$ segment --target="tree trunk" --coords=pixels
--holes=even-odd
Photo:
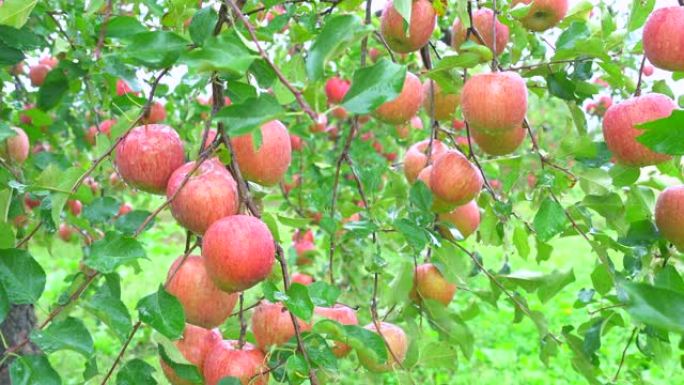
[[[4,343],[8,346],[1,346],[5,344],[0,344],[0,354],[4,353],[5,349],[19,343],[29,336],[36,324],[36,318],[33,305],[12,305],[9,313],[6,319],[0,326],[0,331],[4,339]],[[0,385],[7,385],[11,384],[9,376],[9,368],[14,358],[8,358],[0,368]],[[17,353],[22,354],[38,353],[39,351],[35,345],[28,343]]]

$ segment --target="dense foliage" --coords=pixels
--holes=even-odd
[[[263,384],[270,383],[506,384],[591,383],[669,384],[683,381],[684,285],[681,258],[684,247],[684,92],[684,5],[672,0],[592,1],[508,0],[366,0],[0,0],[0,318],[3,322],[1,374],[13,384]]]

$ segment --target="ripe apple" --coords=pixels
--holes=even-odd
[[[303,148],[305,144],[302,138],[297,135],[293,134],[289,134],[290,138],[291,149],[294,151],[301,151]]]
[[[528,13],[521,21],[526,28],[532,31],[544,31],[558,24],[565,16],[568,10],[568,0],[534,0]],[[513,0],[512,5],[513,6],[520,3],[525,4],[530,4],[533,0]]]
[[[670,187],[661,192],[658,198],[656,205],[655,214],[656,224],[662,236],[674,245],[678,249],[684,253],[684,226],[682,226],[682,219],[684,216],[684,185],[678,186]]]
[[[298,265],[305,265],[310,264],[313,262],[311,258],[315,255],[316,246],[315,246],[313,233],[310,229],[304,232],[298,229],[293,236],[293,244],[296,252]]]
[[[455,205],[462,205],[467,203],[474,199],[479,193],[483,185],[483,179],[479,170],[463,155],[459,152],[454,150],[449,150],[435,160],[430,175],[430,186],[435,196],[447,203]]]
[[[222,339],[221,332],[217,329],[210,330],[189,324],[186,324],[182,339],[175,342],[176,347],[186,360],[191,364],[197,367],[201,373],[209,352],[213,350],[214,346],[221,343]],[[169,381],[173,385],[196,385],[183,379],[177,375],[173,369],[160,359],[160,363],[162,370]]]
[[[484,73],[475,75],[466,81],[462,91],[462,106],[463,116],[472,129],[476,128],[493,134],[498,132],[512,130],[521,126],[527,111],[527,87],[522,77],[515,72],[495,72],[493,73]]]
[[[657,153],[635,140],[643,131],[634,126],[670,116],[676,105],[670,98],[664,95],[654,93],[628,99],[612,106],[606,111],[603,123],[603,130],[604,138],[609,149],[619,163],[623,165],[640,167],[662,163],[672,158],[668,155]]]
[[[175,170],[169,179],[166,191],[167,198],[170,199],[175,193],[175,198],[170,202],[171,213],[181,226],[197,234],[203,234],[212,223],[224,217],[237,214],[239,207],[239,198],[236,183],[231,174],[216,157],[202,163],[192,174],[180,191],[178,189],[187,176],[195,167],[195,162],[189,162]]]
[[[650,15],[643,29],[643,46],[645,55],[652,64],[659,68],[670,71],[684,71],[684,7],[678,6],[672,6],[655,10]]]
[[[439,121],[449,120],[453,117],[460,102],[460,94],[448,94],[442,91],[442,90],[438,83],[430,79],[423,83],[423,107],[427,115],[431,115],[432,111],[432,100],[434,97],[434,118]]]
[[[417,266],[414,273],[414,284],[410,296],[415,302],[420,302],[424,299],[428,299],[438,301],[447,307],[453,298],[456,291],[456,285],[447,281],[442,275],[435,265],[428,263]]]
[[[452,211],[457,205],[450,203],[444,201],[438,197],[433,193],[433,202],[431,210],[437,213],[446,213]],[[416,179],[422,181],[432,192],[431,183],[431,177],[433,166],[429,165],[421,170]]]
[[[465,122],[462,120],[457,119],[453,119],[452,122],[452,128],[457,131],[463,130],[466,126],[465,127]]]
[[[646,64],[643,68],[642,72],[643,76],[648,77],[652,75],[654,71],[654,67],[651,65]]]
[[[220,326],[232,312],[238,298],[238,293],[227,293],[220,290],[210,278],[205,267],[205,261],[202,257],[195,255],[190,255],[183,262],[183,256],[177,258],[169,268],[167,290],[179,300],[183,306],[187,323],[209,329]]]
[[[39,60],[39,64],[44,65],[50,68],[51,69],[53,69],[58,66],[59,62],[59,60],[55,58],[50,56],[45,56],[47,57],[44,57]]]
[[[263,352],[248,342],[240,349],[237,341],[231,340],[225,340],[213,346],[207,353],[204,364],[203,373],[207,385],[217,385],[222,378],[229,377],[234,377],[239,379],[242,385],[267,385],[269,378],[267,360]]]
[[[325,87],[325,91],[329,104],[337,104],[341,103],[344,98],[350,87],[349,81],[340,78],[336,76],[331,78],[326,82]]]
[[[476,231],[480,223],[480,210],[476,202],[474,200],[464,205],[460,206],[447,213],[439,214],[439,220],[447,223],[456,228],[460,232],[464,239],[468,237]],[[440,226],[440,233],[447,238],[453,239],[449,228],[445,226]]]
[[[77,216],[81,214],[82,210],[82,202],[79,200],[69,200],[68,199],[67,204],[71,213],[75,216]]]
[[[386,372],[392,370],[394,366],[402,363],[405,358],[408,348],[408,340],[404,331],[399,327],[393,324],[385,322],[379,322],[380,334],[377,329],[374,323],[367,324],[364,328],[379,334],[383,338],[388,348],[387,354],[388,358],[385,363],[378,363],[371,357],[361,352],[358,355],[359,360],[365,368],[372,372]],[[395,357],[401,362],[396,362]]]
[[[324,132],[327,126],[328,122],[327,116],[324,114],[318,114],[318,116],[316,120],[309,128],[310,132],[315,133],[317,133]]]
[[[165,193],[168,180],[173,172],[183,164],[185,157],[183,143],[175,130],[166,125],[153,124],[134,127],[123,141],[117,146],[115,163],[120,175],[129,185],[151,193],[160,195]]]
[[[293,273],[291,277],[291,282],[294,283],[299,283],[307,286],[314,282],[314,278],[311,276],[307,274],[301,273]]]
[[[43,84],[48,73],[52,69],[48,66],[43,64],[38,64],[29,67],[29,76],[31,83],[34,87],[38,87]]]
[[[346,306],[337,304],[333,307],[321,307],[319,306],[315,307],[314,312],[317,316],[335,321],[343,325],[358,325],[358,321],[355,309]],[[338,358],[346,356],[351,350],[350,346],[341,342],[336,341],[332,347],[332,351]]]
[[[394,124],[399,124],[409,121],[419,110],[423,100],[422,85],[418,77],[407,71],[401,93],[396,98],[381,105],[376,109],[373,115],[378,119],[387,123]]]
[[[15,133],[15,135],[8,138],[2,143],[0,145],[0,156],[4,157],[4,158],[20,164],[24,162],[28,157],[30,149],[30,144],[28,136],[23,129],[16,127],[10,127]]]
[[[492,24],[494,20],[494,14],[492,10],[487,8],[482,8],[473,12],[473,24],[475,28],[479,33],[483,40],[485,45],[494,51],[492,28]],[[467,31],[466,26],[457,18],[452,27],[452,47],[458,51],[461,45],[465,42]],[[503,51],[509,40],[509,28],[496,19],[496,54],[500,55]],[[477,37],[471,34],[469,39],[476,43],[481,44]]]
[[[58,230],[58,234],[60,238],[61,239],[65,242],[69,242],[70,241],[73,234],[73,230],[69,225],[65,223],[61,223]]]
[[[269,275],[275,259],[275,247],[274,240],[267,226],[260,220],[254,217],[243,215],[232,215],[214,222],[204,234],[202,249],[202,255],[206,260],[207,271],[216,285],[223,290],[229,292],[243,291],[257,284]]]
[[[116,92],[118,96],[122,96],[128,93],[130,93],[134,95],[138,95],[140,93],[138,92],[134,92],[130,86],[124,80],[120,79],[118,79],[116,83]]]
[[[285,126],[279,120],[273,120],[261,126],[262,142],[258,150],[255,150],[255,145],[253,142],[251,133],[232,138],[231,140],[234,151],[235,158],[244,177],[249,180],[265,186],[271,186],[277,184],[282,178],[290,165],[291,159],[291,147],[289,135]]]
[[[490,155],[504,155],[512,153],[521,145],[524,140],[526,132],[522,126],[508,130],[493,133],[473,127],[471,130],[472,140],[479,146],[481,150]]]
[[[147,117],[143,118],[142,122],[145,124],[153,124],[160,123],[166,119],[166,111],[164,105],[158,102],[153,102],[150,107],[150,111]]]
[[[405,27],[406,24],[404,19],[394,7],[393,1],[387,2],[381,16],[381,22],[380,31],[391,50],[400,53],[407,53],[415,51],[427,44],[435,28],[436,22],[436,13],[430,0],[413,0],[410,19],[410,26],[407,31]]]
[[[91,126],[88,131],[84,136],[85,141],[92,146],[96,144],[96,136],[99,134],[103,134],[110,138],[111,138],[111,128],[116,124],[116,120],[112,119],[108,119],[100,123],[99,132],[95,125]]]
[[[264,351],[267,351],[271,346],[284,344],[292,338],[295,334],[294,328],[290,314],[286,308],[280,303],[271,303],[267,301],[262,301],[255,309],[252,318],[252,329],[257,346]],[[311,325],[299,319],[297,319],[301,331],[307,331],[311,329]]]
[[[424,140],[414,144],[408,149],[405,155],[403,164],[404,168],[404,173],[409,183],[414,183],[417,178],[419,173],[427,166],[427,156],[426,152],[429,145],[429,139]],[[435,139],[432,144],[431,162],[433,162],[447,151],[447,147],[440,141]]]

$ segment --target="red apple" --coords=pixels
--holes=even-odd
[[[167,183],[172,173],[184,163],[185,154],[183,144],[175,130],[165,125],[152,124],[140,126],[133,128],[125,139],[117,146],[115,163],[121,176],[129,185],[154,194],[165,194]]]
[[[187,323],[210,329],[220,326],[232,312],[238,298],[238,293],[227,293],[220,290],[212,281],[205,268],[205,261],[201,256],[190,255],[183,262],[183,256],[176,259],[170,268],[167,277],[168,281],[167,290],[177,298],[183,306]]]
[[[289,134],[290,138],[291,149],[294,151],[301,151],[303,148],[305,144],[302,138],[294,134]]]
[[[374,332],[380,334],[384,340],[388,349],[387,354],[388,358],[385,363],[379,363],[369,356],[360,351],[358,353],[359,360],[365,368],[372,372],[386,372],[391,370],[396,366],[402,363],[408,350],[408,339],[404,331],[399,327],[390,323],[378,321],[380,333],[378,333],[375,323],[368,324],[364,328]],[[398,364],[395,358],[400,361]]]
[[[229,292],[243,291],[257,284],[269,275],[275,259],[275,246],[273,238],[267,226],[260,220],[254,217],[243,215],[232,215],[214,222],[204,234],[202,249],[202,256],[206,258],[206,264],[209,275],[217,286],[223,290]]]
[[[337,104],[341,103],[344,98],[350,87],[349,81],[340,78],[336,76],[331,78],[326,82],[325,87],[325,91],[329,104]]]
[[[680,186],[670,187],[661,192],[658,198],[656,206],[655,215],[656,224],[662,236],[677,247],[681,252],[684,252],[684,226],[682,226],[682,218],[684,218],[684,185],[678,185]]]
[[[383,54],[378,48],[374,47],[373,47],[369,49],[368,54],[368,55],[370,59],[373,63],[376,63]]]
[[[684,71],[684,7],[678,6],[672,6],[655,10],[650,15],[643,29],[643,44],[644,52],[650,63],[659,68],[670,71]]]
[[[478,169],[463,155],[459,152],[454,150],[449,150],[434,161],[430,176],[430,185],[431,189],[436,196],[447,203],[457,205],[462,205],[467,203],[474,199],[480,192],[483,184],[483,178]]]
[[[422,85],[419,79],[414,74],[407,72],[401,93],[396,98],[381,105],[376,109],[373,115],[378,119],[387,123],[394,124],[399,124],[409,121],[418,111],[423,101]]]
[[[75,216],[77,216],[81,214],[82,210],[82,204],[80,200],[69,200],[68,199],[67,204],[71,213]]]
[[[454,130],[458,131],[463,130],[466,126],[465,127],[465,122],[462,120],[457,119],[453,119],[452,122],[452,126]]]
[[[169,179],[166,191],[167,198],[176,197],[170,202],[171,213],[181,226],[197,234],[204,234],[211,224],[224,217],[237,214],[239,207],[239,200],[236,182],[230,173],[216,157],[202,163],[192,174],[180,191],[178,189],[189,173],[195,169],[196,162],[189,162],[175,170]]]
[[[24,202],[29,211],[34,209],[36,207],[40,206],[42,200],[38,199],[33,199],[27,192],[24,196]]]
[[[380,31],[391,50],[400,53],[407,53],[415,51],[427,44],[435,28],[436,22],[436,12],[429,0],[414,0],[408,4],[412,4],[410,20],[410,26],[407,31],[405,20],[394,7],[393,1],[387,2],[381,16],[381,22]]]
[[[237,341],[230,340],[230,341],[225,340],[213,346],[207,353],[203,369],[204,378],[207,385],[217,385],[222,378],[229,377],[234,377],[239,379],[242,385],[267,385],[269,378],[267,360],[263,352],[248,342],[240,349]]]
[[[504,155],[512,153],[521,145],[524,140],[526,132],[522,126],[509,130],[493,133],[473,127],[471,130],[472,140],[479,146],[481,150],[490,155]]]
[[[166,111],[164,105],[158,102],[153,102],[150,107],[150,111],[148,116],[141,121],[145,124],[153,124],[160,123],[166,119]]]
[[[654,67],[651,65],[646,64],[643,68],[642,72],[643,76],[648,77],[652,75],[654,71]]]
[[[277,184],[282,178],[290,165],[291,159],[291,147],[289,135],[285,126],[278,119],[267,123],[261,126],[262,142],[258,150],[256,150],[253,142],[251,133],[232,138],[231,140],[234,151],[235,158],[244,177],[249,180],[265,186],[271,186]]]
[[[441,303],[447,307],[453,298],[456,291],[456,285],[447,281],[442,275],[435,265],[428,263],[418,265],[414,273],[414,284],[410,296],[415,302],[420,302],[424,299],[434,300]]]
[[[139,93],[132,90],[132,89],[124,80],[120,79],[118,79],[116,83],[116,92],[118,96],[122,96],[126,94],[130,93],[134,95],[138,95]]]
[[[359,325],[355,309],[339,304],[332,307],[321,307],[319,306],[315,307],[314,312],[317,316],[335,321],[343,325]],[[336,341],[333,346],[332,351],[338,358],[346,356],[350,352],[351,348],[349,345]]]
[[[427,115],[432,115],[432,101],[434,97],[434,118],[439,121],[449,120],[453,117],[460,102],[460,94],[448,94],[442,91],[442,90],[438,83],[432,80],[428,80],[423,83],[423,107]]]
[[[61,239],[65,242],[69,242],[70,241],[73,234],[73,230],[68,224],[62,223],[61,223],[58,230],[58,234],[60,238]]]
[[[110,138],[111,138],[111,128],[116,124],[116,120],[112,119],[108,119],[100,123],[99,132],[95,125],[91,126],[86,134],[85,134],[84,138],[87,143],[91,145],[95,145],[96,141],[96,136],[99,134],[103,134]]]
[[[476,202],[474,200],[464,205],[460,206],[447,213],[443,213],[438,216],[439,220],[448,224],[456,228],[461,234],[464,239],[468,237],[476,231],[480,223],[480,210]],[[451,235],[450,230],[447,226],[440,226],[440,232],[445,237],[453,239]]]
[[[284,344],[290,340],[295,334],[294,328],[290,314],[286,308],[280,303],[271,303],[267,301],[262,301],[255,309],[252,318],[252,331],[258,347],[266,352],[271,346]],[[307,331],[311,329],[311,325],[297,318],[297,320],[301,331]]]
[[[23,129],[16,127],[10,127],[15,133],[15,135],[8,138],[2,143],[0,143],[0,155],[12,161],[20,164],[24,162],[28,157],[30,149],[30,144],[29,139]]]
[[[462,91],[462,104],[463,116],[469,124],[471,129],[476,128],[493,134],[516,129],[521,126],[527,111],[527,88],[524,80],[515,72],[495,72],[475,75],[467,80]]]
[[[484,41],[485,45],[494,52],[492,24],[494,20],[494,15],[492,10],[487,8],[482,8],[473,12],[473,24],[475,28]],[[458,51],[461,45],[465,42],[467,30],[465,25],[457,18],[452,27],[452,47]],[[505,25],[501,23],[496,19],[496,54],[500,55],[503,51],[509,40],[509,28]],[[477,37],[471,34],[469,39],[476,43],[481,44]]]
[[[449,212],[454,209],[457,205],[450,203],[446,202],[438,197],[433,193],[433,202],[431,210],[437,213],[445,213]],[[426,186],[432,190],[430,181],[432,173],[433,166],[431,165],[421,170],[419,174],[417,179],[423,182]]]
[[[349,116],[345,108],[337,106],[339,107],[335,107],[331,112],[334,117],[339,120],[343,120],[347,118]]]
[[[404,173],[409,183],[414,183],[417,178],[419,173],[427,166],[427,154],[426,154],[429,144],[429,139],[424,140],[414,144],[408,149],[405,155],[403,164],[404,168]],[[447,151],[447,147],[441,142],[435,139],[432,144],[431,162],[433,162]]]
[[[43,64],[34,65],[29,67],[29,77],[33,86],[38,87],[43,84],[48,73],[52,69],[48,66]]]
[[[544,31],[558,24],[565,16],[568,10],[568,0],[535,0],[532,4],[531,8],[526,16],[522,18],[521,23],[528,29],[534,31]],[[530,4],[533,0],[513,0],[511,5],[514,6],[519,3],[526,4]]]
[[[623,165],[640,167],[662,163],[672,158],[668,155],[657,153],[635,140],[643,131],[634,126],[670,116],[676,105],[670,98],[661,94],[648,94],[643,96],[631,98],[608,108],[603,121],[603,130],[604,138],[609,149],[615,157],[618,163]]]
[[[174,342],[179,351],[189,363],[197,367],[201,373],[209,353],[216,345],[221,343],[222,339],[221,332],[217,329],[209,330],[194,325],[186,324],[182,339]],[[161,367],[166,377],[172,385],[196,385],[179,377],[171,367],[166,364],[163,360],[160,360]]]
[[[55,58],[50,56],[45,56],[47,57],[44,57],[39,60],[39,64],[44,65],[45,65],[51,69],[57,67],[59,63],[58,59]]]
[[[307,274],[301,273],[293,273],[291,277],[291,282],[294,283],[299,283],[307,286],[314,282],[314,278],[311,276]]]
[[[117,212],[117,217],[119,217],[127,214],[131,212],[132,210],[132,206],[128,203],[123,203],[120,207],[118,213]]]

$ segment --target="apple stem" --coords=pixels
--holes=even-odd
[[[496,72],[498,68],[497,51],[497,27],[498,15],[497,2],[496,0],[492,0],[492,6],[493,10],[492,19],[493,17],[492,24],[492,49],[493,55],[491,64],[491,68],[492,72]]]
[[[242,292],[240,292],[239,299],[239,315],[240,329],[240,333],[238,343],[239,350],[244,346],[247,328],[247,324],[244,318],[244,297]]]

